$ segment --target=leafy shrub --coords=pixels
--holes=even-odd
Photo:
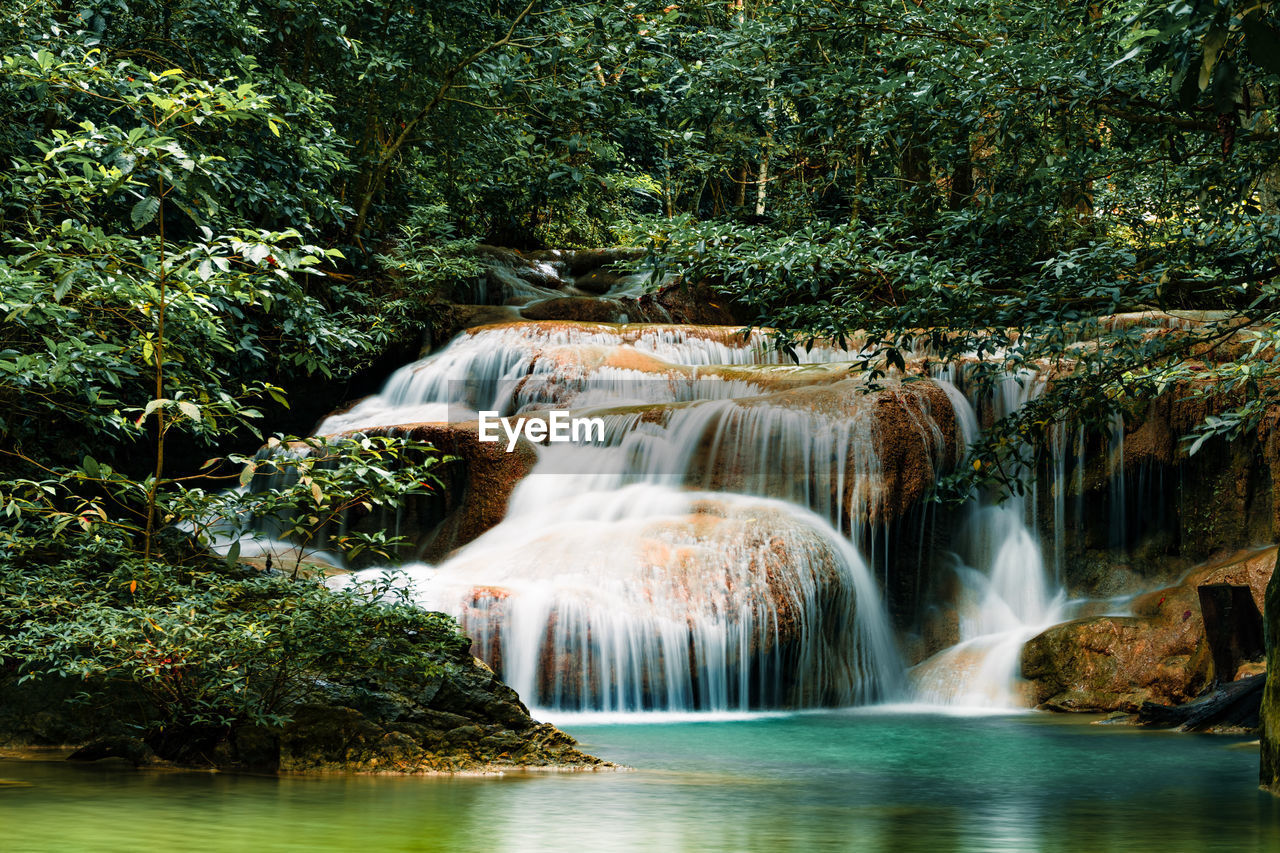
[[[318,581],[236,569],[213,563],[191,569],[142,562],[115,550],[98,548],[34,571],[10,556],[0,561],[0,672],[8,668],[19,682],[69,678],[81,686],[80,700],[106,719],[115,719],[149,743],[163,758],[196,759],[240,725],[280,726],[289,720],[291,707],[320,695],[333,680],[351,684],[419,683],[443,676],[470,644],[449,617],[416,608],[390,580],[331,589]]]

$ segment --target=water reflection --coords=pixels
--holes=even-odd
[[[364,850],[447,851],[632,850],[1099,851],[1280,849],[1280,802],[1256,791],[1256,749],[1231,748],[1232,739],[1127,731],[1034,715],[977,718],[886,715],[866,710],[741,721],[651,725],[579,725],[574,731],[587,749],[639,769],[616,773],[427,779],[391,777],[267,778],[193,773],[140,773],[103,766],[77,767],[58,762],[0,761],[0,778],[32,783],[30,787],[0,786],[0,850]]]

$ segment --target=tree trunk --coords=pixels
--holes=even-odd
[[[766,209],[767,185],[769,178],[769,168],[774,136],[774,104],[772,96],[774,81],[770,80],[767,88],[765,120],[766,128],[763,140],[761,157],[758,174],[755,210],[756,216],[763,216]]]
[[[757,182],[757,190],[755,206],[755,214],[763,217],[766,207],[767,183],[769,176],[769,166],[772,132],[766,134],[762,156],[760,163]]]
[[[954,167],[950,183],[948,205],[951,210],[959,210],[968,204],[974,193],[974,169],[971,159],[967,156]]]
[[[1280,571],[1274,570],[1266,591],[1264,611],[1265,637],[1267,649],[1267,669],[1260,713],[1260,782],[1262,787],[1280,797]]]
[[[1265,653],[1264,637],[1262,619],[1248,585],[1212,584],[1198,587],[1199,600],[1206,634],[1211,653],[1214,670],[1213,680],[1220,684],[1232,682],[1241,663],[1261,659]]]

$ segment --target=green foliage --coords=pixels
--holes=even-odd
[[[137,479],[87,454],[78,465],[44,470],[42,479],[12,479],[0,485],[6,528],[0,532],[0,544],[19,551],[33,541],[73,550],[103,534],[125,547],[145,536],[147,496],[156,491],[156,511],[164,523],[181,525],[190,538],[165,556],[170,565],[201,559],[191,548],[205,549],[216,546],[229,550],[228,563],[233,568],[239,556],[241,540],[253,540],[267,531],[297,547],[294,575],[305,556],[321,547],[337,556],[355,559],[365,552],[389,560],[401,539],[354,531],[320,539],[323,532],[347,518],[382,508],[395,508],[410,497],[435,493],[443,486],[434,466],[452,457],[440,457],[429,444],[386,437],[315,437],[285,441],[273,436],[257,456],[236,455],[208,460],[199,472],[165,482],[158,490],[154,478]]]
[[[291,707],[323,694],[326,679],[341,678],[346,684],[412,684],[440,677],[464,655],[469,644],[448,617],[423,611],[408,601],[391,580],[333,590],[314,580],[293,580],[278,574],[237,573],[206,566],[181,569],[145,564],[100,545],[83,549],[77,557],[32,570],[9,558],[0,560],[0,669],[8,669],[21,682],[57,679],[72,681],[105,719],[116,719],[132,727],[164,757],[182,760],[209,760],[206,752],[234,728],[249,725],[276,727],[288,721]]]
[[[463,303],[473,301],[474,285],[484,273],[484,268],[475,255],[476,240],[468,238],[457,238],[447,208],[443,205],[418,207],[403,226],[391,250],[376,257],[386,274],[400,286],[396,303],[383,308],[385,312],[422,316],[433,301],[448,300]]]
[[[1027,368],[1055,377],[1049,393],[989,432],[956,490],[963,495],[975,480],[1019,489],[1024,466],[1036,464],[1024,442],[1044,448],[1064,421],[1104,430],[1116,413],[1137,411],[1151,396],[1171,389],[1213,398],[1216,413],[1187,443],[1190,451],[1214,435],[1236,436],[1255,428],[1277,399],[1279,369],[1269,331],[1280,317],[1275,283],[1280,262],[1280,142],[1274,93],[1279,77],[1269,49],[1280,29],[1272,6],[1195,3],[1064,8],[1024,2],[980,9],[949,3],[897,8],[867,3],[773,4],[746,11],[738,21],[686,30],[681,46],[716,37],[721,51],[678,64],[682,91],[695,92],[702,77],[727,67],[752,87],[754,149],[744,150],[746,189],[735,211],[681,190],[662,217],[638,217],[626,230],[665,270],[710,283],[778,332],[780,344],[806,346],[826,340],[859,344],[867,372],[963,364],[970,381],[988,385]],[[695,163],[690,151],[729,144],[726,130],[689,116],[682,165]],[[1156,311],[1126,322],[1100,322],[1107,314]],[[1241,349],[1249,352],[1239,361],[1203,355]],[[733,42],[735,29],[754,34],[750,46]],[[695,7],[680,6],[681,21],[696,15]],[[715,103],[738,110],[732,94]],[[718,180],[733,177],[725,160]],[[755,217],[743,216],[756,194]]]
[[[432,447],[389,439],[341,438],[284,448],[273,438],[262,460],[227,451],[254,441],[263,412],[287,407],[287,386],[306,376],[345,376],[411,330],[419,315],[380,317],[377,285],[354,279],[335,240],[356,214],[339,193],[359,168],[336,126],[333,94],[283,73],[286,63],[245,50],[275,42],[264,7],[135,3],[77,11],[40,0],[6,9],[0,20],[0,526],[0,680],[76,680],[97,713],[129,722],[165,757],[208,760],[204,752],[238,725],[277,725],[325,683],[434,678],[468,647],[449,618],[420,611],[391,587],[332,590],[297,574],[302,558],[335,520],[439,489]],[[267,519],[297,543],[293,573],[262,573],[240,565],[237,543]],[[385,535],[350,533],[325,544],[348,557],[392,553],[398,541]],[[326,43],[355,57],[355,44],[337,33]],[[225,561],[209,553],[214,541],[231,552]]]
[[[229,462],[243,465],[239,475],[240,491],[211,495],[198,488],[185,488],[175,500],[173,516],[192,520],[193,534],[201,545],[215,539],[230,543],[232,562],[238,553],[240,539],[257,536],[266,525],[276,537],[296,546],[297,554],[293,569],[294,576],[309,550],[322,550],[351,561],[367,554],[391,563],[395,547],[407,544],[403,537],[388,536],[384,531],[347,530],[335,536],[322,536],[330,527],[378,508],[396,508],[409,497],[435,493],[444,485],[433,469],[438,463],[451,461],[455,457],[440,457],[430,444],[386,437],[313,437],[285,442],[270,438],[264,452],[255,457],[231,456]]]

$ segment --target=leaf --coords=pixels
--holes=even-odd
[[[1273,74],[1280,74],[1280,32],[1264,23],[1257,17],[1252,15],[1244,19],[1243,24],[1247,51],[1251,60],[1260,67]]]
[[[1141,45],[1134,47],[1127,53],[1124,56],[1107,66],[1104,70],[1109,71],[1122,64],[1134,58],[1140,54],[1143,49]]]
[[[1219,114],[1228,114],[1234,109],[1236,104],[1243,100],[1243,94],[1238,73],[1233,62],[1228,59],[1218,64],[1210,87],[1214,105]]]
[[[1188,456],[1194,456],[1198,451],[1207,439],[1211,437],[1214,433],[1206,432],[1200,435],[1191,445],[1188,450]]]
[[[142,199],[135,204],[131,210],[130,217],[135,228],[139,228],[151,221],[155,216],[159,208],[159,200],[155,197],[149,196]]]
[[[239,483],[242,487],[247,486],[254,476],[256,471],[257,462],[250,462],[243,468],[239,478]]]
[[[201,420],[201,412],[199,407],[195,404],[184,400],[177,403],[179,410],[187,417],[192,420],[197,421]]]
[[[1202,39],[1203,57],[1198,82],[1199,89],[1202,91],[1206,89],[1211,81],[1214,68],[1217,62],[1220,51],[1227,41],[1228,33],[1225,27],[1215,24],[1209,28]]]

